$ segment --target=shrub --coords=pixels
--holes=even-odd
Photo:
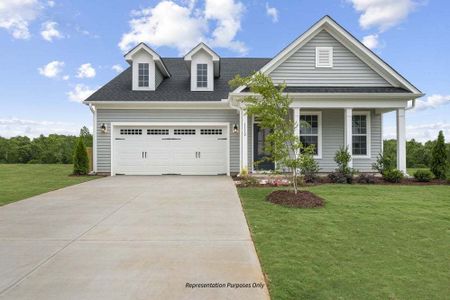
[[[441,179],[446,179],[446,176],[448,168],[447,155],[444,136],[442,131],[440,131],[435,145],[432,150],[431,168],[431,172],[435,175],[436,178]]]
[[[303,176],[302,180],[307,183],[310,183],[315,182],[316,178],[317,180],[317,175],[320,169],[318,163],[314,160],[312,152],[305,152],[305,153],[301,155],[300,162],[300,174]]]
[[[431,181],[433,174],[428,170],[418,170],[414,173],[414,177],[417,181],[422,182],[427,182]]]
[[[247,176],[241,176],[239,180],[240,180],[240,184],[242,187],[257,186],[259,183],[258,179],[249,175],[245,175]]]
[[[398,183],[403,179],[404,175],[400,170],[396,169],[392,169],[384,172],[383,177],[384,180],[393,183]]]
[[[379,153],[377,157],[376,162],[372,164],[372,169],[377,171],[381,174],[383,175],[385,172],[393,170],[395,168],[394,163],[394,162],[389,156],[384,153]]]
[[[88,174],[89,170],[89,161],[85,145],[84,144],[82,138],[79,138],[76,145],[73,157],[73,174],[76,175],[84,175]]]
[[[374,184],[376,181],[375,176],[371,174],[365,174],[363,173],[359,175],[356,180],[358,183],[365,184]]]
[[[328,175],[330,180],[335,183],[349,183],[349,184],[353,182],[353,177],[355,170],[349,167],[349,163],[351,159],[351,156],[348,150],[348,147],[341,147],[336,153],[334,159],[338,166],[336,170]]]

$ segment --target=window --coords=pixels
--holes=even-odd
[[[310,113],[306,114],[300,114],[300,141],[302,142],[303,146],[307,147],[314,144],[314,154],[316,158],[320,157],[321,137],[321,119],[320,113]]]
[[[222,129],[201,129],[200,132],[201,130],[200,134],[203,135],[222,135]]]
[[[196,130],[194,129],[174,129],[174,135],[194,135],[196,134]]]
[[[147,63],[139,63],[138,66],[138,86],[141,87],[149,87],[149,64]]]
[[[120,134],[123,135],[142,135],[142,129],[120,129]]]
[[[207,88],[207,64],[197,64],[197,87],[202,88]]]
[[[333,47],[316,47],[316,67],[326,67],[330,68],[333,67]]]
[[[369,152],[369,142],[368,138],[370,134],[369,133],[369,113],[360,113],[356,112],[352,117],[352,155],[357,156],[367,156]]]
[[[169,133],[169,129],[147,129],[147,135],[168,135]]]

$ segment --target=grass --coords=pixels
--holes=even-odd
[[[417,186],[321,185],[307,189],[326,199],[326,207],[317,209],[302,209],[281,207],[265,201],[266,196],[273,188],[240,188],[239,192],[263,270],[267,274],[272,299],[449,299],[450,291],[450,186]]]
[[[98,178],[94,176],[69,176],[72,171],[72,165],[50,164],[0,164],[0,206],[50,191]]]

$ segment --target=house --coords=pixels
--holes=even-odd
[[[361,171],[371,171],[371,165],[382,150],[382,114],[395,110],[397,122],[397,164],[399,169],[406,173],[405,111],[414,106],[415,99],[424,95],[418,89],[332,19],[326,15],[273,58],[222,58],[205,44],[201,43],[181,58],[163,58],[142,42],[124,56],[130,67],[90,96],[84,103],[90,106],[94,120],[94,171],[100,173],[134,175],[180,174],[188,175],[235,174],[246,168],[251,172],[272,170],[275,166],[273,162],[255,163],[270,154],[264,153],[263,147],[267,129],[260,128],[257,117],[248,116],[238,100],[249,94],[245,86],[232,90],[227,83],[237,74],[246,76],[258,71],[268,74],[275,83],[287,83],[286,92],[292,97],[292,117],[297,123],[301,120],[308,122],[311,126],[297,129],[297,133],[304,145],[314,144],[316,148],[315,156],[323,173],[335,170],[334,154],[341,146],[347,145],[352,157],[351,166]]]

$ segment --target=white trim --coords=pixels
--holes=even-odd
[[[192,60],[192,56],[196,54],[198,51],[203,50],[209,54],[212,57],[213,61],[219,61],[220,59],[219,55],[216,53],[208,46],[205,43],[201,42],[191,50],[184,56],[184,60],[187,61]]]
[[[322,159],[322,152],[323,154],[322,147],[322,111],[307,111],[301,110],[299,116],[300,117],[303,115],[317,115],[318,117],[318,135],[317,133],[318,139],[318,154],[313,156],[314,159]],[[314,135],[305,135],[308,136],[316,136]],[[300,132],[299,134],[299,138],[301,136]]]
[[[333,47],[316,47],[315,50],[315,67],[318,68],[332,68],[333,66]],[[327,51],[328,53],[328,64],[320,64],[319,55],[320,51]]]
[[[353,153],[351,153],[353,159],[364,159],[371,158],[371,137],[372,139],[371,132],[371,112],[369,111],[354,111],[353,109],[352,113],[352,117],[356,115],[362,115],[366,116],[366,138],[367,154],[365,155],[353,155]],[[352,143],[353,141],[353,131],[352,133]],[[350,125],[352,128],[352,123]]]
[[[166,77],[170,77],[170,74],[163,62],[161,58],[155,51],[145,44],[145,43],[141,42],[127,53],[124,56],[127,62],[131,63],[133,61],[133,57],[138,51],[143,50],[150,54],[155,62],[158,66],[161,71]]]
[[[95,107],[91,104],[89,104],[89,107],[91,111],[93,114],[93,134],[92,132],[93,138],[93,152],[92,156],[93,164],[93,172],[96,173],[97,171],[97,111]]]
[[[87,104],[91,104],[95,105],[98,109],[197,109],[219,109],[234,110],[237,108],[230,107],[230,104],[228,100],[223,100],[221,101],[155,101],[148,102],[144,101],[100,101],[84,102]]]
[[[290,107],[311,108],[356,108],[354,109],[361,108],[369,109],[380,108],[403,108],[407,105],[408,101],[406,100],[381,100],[377,101],[373,100],[336,100],[318,100],[307,99],[303,100],[294,100]]]
[[[401,171],[408,176],[406,166],[406,122],[405,109],[401,108],[396,111],[396,121],[397,143],[397,169]]]
[[[226,127],[228,135],[227,140],[226,153],[227,175],[230,176],[230,140],[231,136],[230,129],[230,123],[226,122],[110,122],[110,154],[111,158],[110,163],[110,168],[111,176],[115,176],[114,170],[113,157],[114,151],[113,147],[114,137],[114,127],[121,126],[172,126],[170,127],[177,126],[215,126]]]
[[[348,151],[350,155],[349,167],[351,168],[353,167],[352,140],[352,108],[345,108],[344,111],[344,146],[346,146]]]

